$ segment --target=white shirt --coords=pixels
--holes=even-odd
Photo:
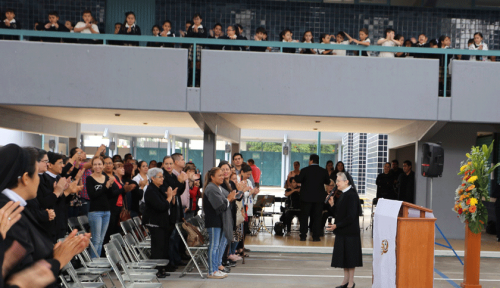
[[[253,216],[253,206],[254,202],[253,195],[248,191],[246,192],[244,192],[244,206],[245,204],[248,208],[247,213],[248,216]],[[254,188],[253,185],[252,181],[249,179],[247,179],[247,186],[251,187],[252,190]]]
[[[78,22],[75,26],[74,28],[82,28],[86,26],[86,23],[82,22]],[[86,28],[81,31],[78,33],[87,34],[92,34],[91,30],[88,28]],[[93,30],[99,33],[99,30],[97,25],[95,24],[93,24],[91,25]]]
[[[53,178],[57,178],[57,175],[49,171],[46,171],[47,174]]]
[[[393,52],[380,52],[379,57],[386,58],[393,58],[395,57],[395,53]],[[393,47],[397,45],[396,44],[394,41],[390,40],[391,41],[385,41],[381,46]],[[382,38],[380,39],[384,39],[386,38]]]
[[[15,202],[17,202],[19,201],[21,206],[23,206],[23,207],[27,205],[27,203],[23,198],[13,191],[9,189],[4,189],[1,193],[8,197],[11,200]]]
[[[346,50],[342,50],[336,49],[332,51],[334,52],[333,53],[338,56],[346,56]],[[343,41],[339,43],[335,42],[331,42],[331,44],[348,45],[349,43],[349,41]]]
[[[352,186],[350,185],[345,189],[341,191],[344,193],[350,190]]]
[[[139,186],[139,182],[144,180],[140,174],[137,174],[132,180],[136,182]],[[146,189],[147,191],[148,184],[146,184],[143,189],[143,196],[141,200],[140,199],[140,203],[145,203],[145,197],[144,199],[145,193]],[[146,175],[148,182],[149,184],[149,177]]]
[[[487,51],[488,49],[488,45],[483,42],[482,42],[476,47],[475,43],[469,46],[469,50],[478,50],[479,46],[483,45],[483,51]],[[476,57],[478,56],[470,55],[470,61],[476,61]],[[486,61],[487,57],[488,56],[483,56],[483,61]]]
[[[129,25],[127,22],[125,26],[127,28],[133,28],[137,25],[134,23],[133,25]]]
[[[13,20],[9,21],[10,24],[16,23],[16,20],[15,19],[11,19]],[[7,20],[9,19],[5,19],[4,22]]]

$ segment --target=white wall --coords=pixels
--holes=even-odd
[[[20,146],[31,146],[33,147],[42,148],[42,135],[35,134],[19,131],[7,129],[0,128],[0,146],[4,146],[10,143],[14,143]]]

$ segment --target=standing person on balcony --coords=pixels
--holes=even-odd
[[[428,37],[423,33],[418,36],[418,43],[414,37],[411,38],[412,44],[413,42],[413,47],[419,47],[426,48],[430,48],[430,43],[428,43]],[[413,58],[428,58],[428,54],[422,53],[414,53],[411,55],[415,57]]]
[[[359,221],[358,219],[361,211],[361,207],[359,197],[357,192],[351,185],[345,174],[341,172],[337,174],[336,185],[342,194],[338,202],[335,220],[334,224],[328,225],[327,231],[332,231],[336,234],[333,253],[331,267],[344,268],[344,278],[342,284],[336,288],[355,288],[354,277],[355,267],[362,267],[363,265]],[[334,204],[333,196],[328,201],[332,208]]]
[[[334,44],[347,45],[349,44],[349,40],[343,40],[347,37],[346,36],[345,32],[341,31],[339,31],[335,36],[335,41],[331,43]],[[346,56],[346,50],[340,49],[334,49],[333,51],[334,55],[341,56]],[[333,35],[331,35],[331,38],[333,38]]]
[[[83,21],[78,22],[75,26],[74,28],[74,32],[76,33],[87,34],[98,34],[100,33],[97,25],[96,24],[92,24],[92,18],[91,11],[86,9],[83,13],[82,17]],[[89,39],[79,39],[79,42],[85,44],[95,44],[95,40]]]
[[[303,35],[301,42],[304,43],[314,43],[314,38],[311,31],[309,30],[308,29]],[[316,49],[300,49],[300,53],[303,54],[317,54],[317,53]]]
[[[474,35],[474,42],[473,44],[469,46],[469,50],[481,50],[486,51],[489,49],[488,48],[487,44],[483,42],[483,34],[479,32],[476,32]],[[475,56],[471,55],[470,58],[471,61],[486,61],[488,57],[484,56]]]
[[[223,35],[222,28],[222,24],[218,23],[216,23],[210,31],[210,36],[207,38],[214,39],[218,39],[222,37]],[[223,50],[224,45],[206,45],[212,50]]]
[[[330,44],[331,36],[327,33],[322,33],[320,36],[320,43],[323,44]],[[333,49],[318,49],[318,54],[327,55],[337,55],[333,53]]]
[[[13,9],[8,9],[6,10],[5,11],[5,19],[1,22],[0,23],[0,28],[5,29],[21,29],[21,26],[16,21],[15,17],[15,13]],[[19,40],[19,36],[9,36],[5,35],[7,36],[3,36],[3,39],[8,40]],[[2,39],[1,35],[0,34],[0,39]]]
[[[394,39],[395,35],[395,31],[391,28],[387,28],[385,31],[385,38],[380,38],[377,42],[378,45],[389,47],[399,46],[400,42],[399,41]],[[393,58],[395,57],[395,53],[393,52],[380,52],[379,57],[388,58]]]
[[[200,86],[200,80],[201,58],[201,51],[204,47],[201,45],[196,45],[196,55],[193,55],[194,45],[191,45],[188,53],[189,67],[190,73],[188,73],[188,85],[191,85],[192,81],[193,70],[195,67],[196,71],[195,86],[198,87]],[[200,13],[195,13],[192,20],[194,24],[190,26],[186,33],[186,37],[197,38],[207,38],[208,31],[202,24],[203,19]]]
[[[254,161],[253,159],[249,159],[247,162],[250,167],[251,167],[252,171],[252,176],[254,180],[255,187],[258,188],[260,187],[260,182],[261,170],[256,166]]]
[[[171,21],[167,20],[165,22],[164,20],[162,27],[163,31],[160,34],[161,37],[176,37],[175,33],[173,32],[172,31],[172,26]],[[170,48],[174,48],[174,43],[162,43],[163,45],[163,47]]]
[[[280,33],[280,41],[283,42],[287,42],[289,43],[294,42],[299,42],[296,40],[294,41],[292,38],[293,34],[291,30],[287,28]],[[287,47],[283,47],[282,52],[285,53],[296,53],[296,48]]]
[[[48,22],[43,26],[45,30],[46,31],[65,32],[69,32],[69,30],[63,25],[59,22],[59,19],[58,12],[54,11],[53,12],[49,12],[48,17],[49,22]],[[43,42],[62,42],[62,38],[54,38],[50,37],[52,38],[42,38]]]
[[[357,40],[353,38],[348,34],[344,32],[347,38],[349,39],[350,43],[354,42],[356,45],[369,46],[371,45],[371,42],[369,38],[368,39],[369,35],[368,29],[364,28],[361,28],[359,32],[359,40]],[[362,51],[362,54],[360,55],[368,57],[371,55],[366,51]],[[357,51],[355,51],[355,56],[359,55]]]
[[[228,26],[226,31],[227,31],[226,35],[220,37],[220,39],[233,40],[247,40],[241,36],[237,34],[235,26],[231,25],[229,26]],[[240,46],[227,45],[223,46],[223,50],[239,51],[243,51],[244,50],[244,46]]]
[[[119,34],[126,35],[141,35],[141,31],[140,27],[136,24],[136,18],[134,12],[129,11],[125,13],[126,18],[120,30]],[[139,42],[135,41],[124,41],[122,42],[124,46],[139,46]]]

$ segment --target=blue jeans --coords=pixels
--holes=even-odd
[[[100,257],[102,249],[103,243],[104,238],[109,225],[110,217],[110,211],[95,211],[93,212],[89,212],[88,216],[89,220],[89,223],[91,231],[92,243],[97,251],[98,255],[95,255],[93,251],[91,251],[91,257],[94,258]]]
[[[232,242],[230,245],[229,255],[234,255],[236,253],[236,249],[238,245],[239,242]]]
[[[227,242],[227,240],[223,234],[222,228],[218,227],[211,227],[207,229],[209,237],[208,257],[209,267],[209,275],[210,275],[217,271],[222,262],[222,258]]]

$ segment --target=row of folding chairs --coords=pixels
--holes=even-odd
[[[189,247],[186,238],[187,233],[182,226],[182,222],[174,225],[182,241],[186,247],[186,250],[191,259],[190,260],[181,273],[180,277],[183,277],[194,270],[195,267],[201,278],[205,278],[208,270],[208,240],[209,238],[205,228],[205,222],[203,217],[198,215],[187,221],[197,227],[204,237],[205,241],[202,246],[193,247]],[[124,233],[123,239],[120,244],[126,249],[128,249],[129,257],[133,258],[138,261],[146,260],[151,247],[150,237],[147,228],[142,223],[139,217],[127,220],[120,223],[122,229]],[[118,238],[118,236],[116,235],[112,237]]]

